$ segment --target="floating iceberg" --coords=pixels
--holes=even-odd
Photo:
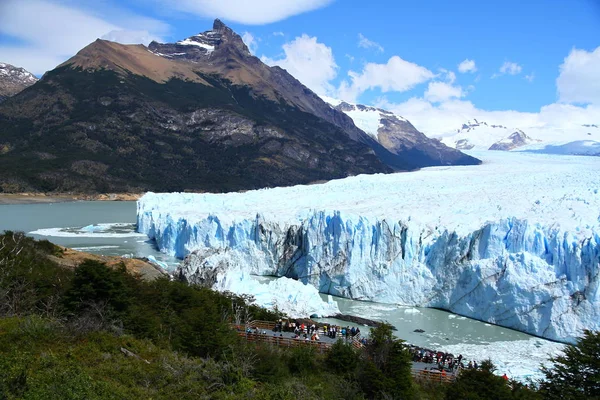
[[[445,309],[455,313],[559,341],[573,341],[585,329],[600,329],[600,158],[517,153],[484,152],[473,155],[485,161],[481,166],[437,167],[409,173],[352,177],[323,184],[223,194],[147,194],[138,201],[138,230],[155,240],[161,251],[185,259],[181,272],[191,280],[202,275],[204,266],[220,263],[222,269],[237,273],[286,277],[314,286],[321,292],[354,299]]]

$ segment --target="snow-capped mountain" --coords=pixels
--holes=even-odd
[[[568,144],[572,142],[587,141],[600,142],[600,129],[598,124],[585,124],[567,129],[558,127],[545,127],[539,126],[516,128],[497,123],[496,124],[474,119],[468,121],[454,131],[444,134],[436,135],[442,142],[451,147],[462,150],[514,150],[525,149],[531,146],[538,152],[543,152],[546,146],[552,147],[569,145],[562,147],[562,151],[576,150],[577,146]],[[568,154],[580,154],[578,153],[564,153]],[[551,150],[547,152],[553,154]]]
[[[223,194],[147,194],[138,201],[138,229],[154,240],[161,251],[186,259],[180,272],[192,281],[212,269],[224,279],[237,280],[246,275],[286,276],[314,286],[322,293],[369,301],[446,309],[463,315],[560,341],[573,341],[585,329],[600,330],[600,179],[598,158],[488,151],[475,154],[485,162],[478,166],[430,168],[400,174],[359,176],[312,185]]]
[[[439,136],[442,142],[451,147],[463,150],[486,150],[495,144],[504,140],[514,133],[517,129],[509,128],[500,124],[489,124],[486,122],[475,119],[466,122],[461,127],[457,128],[455,132]]]
[[[5,99],[14,95],[37,82],[38,79],[32,74],[24,69],[5,63],[0,63],[0,102],[4,101]]]
[[[535,143],[540,141],[533,139],[528,136],[521,130],[517,130],[509,136],[493,144],[488,150],[493,150],[508,151],[524,146]]]
[[[431,165],[472,164],[477,161],[454,148],[449,147],[437,140],[428,137],[418,130],[405,118],[387,110],[359,104],[353,104],[324,96],[320,96],[335,109],[342,112],[351,118],[356,126],[376,140],[386,149],[392,153],[417,160],[422,159],[420,166],[425,166],[427,162]]]

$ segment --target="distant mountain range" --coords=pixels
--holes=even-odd
[[[475,119],[465,123],[454,132],[438,136],[440,140],[448,146],[461,150],[498,150],[511,151],[509,150],[544,152],[544,148],[548,147],[548,153],[556,154],[556,148],[561,148],[564,154],[584,154],[589,155],[589,149],[597,146],[588,144],[595,142],[600,146],[600,129],[597,124],[584,124],[579,127],[567,129],[547,127],[512,128],[501,124],[494,124]]]
[[[283,69],[266,65],[250,54],[240,36],[216,19],[213,29],[178,42],[165,44],[153,42],[149,45],[123,45],[98,39],[75,56],[43,76],[41,80],[0,104],[0,191],[108,192],[153,191],[229,191],[298,184],[338,178],[356,174],[404,171],[431,165],[478,164],[478,160],[427,138],[403,121],[389,116],[381,120],[385,127],[377,138],[359,129],[345,111],[329,105]]]
[[[14,95],[20,92],[24,89],[36,83],[38,79],[32,74],[24,69],[5,63],[0,63],[0,102],[1,102]]]

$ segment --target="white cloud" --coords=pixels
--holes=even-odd
[[[241,36],[243,41],[246,45],[251,53],[255,54],[258,47],[258,42],[251,33],[250,33],[246,31]]]
[[[451,99],[435,105],[425,99],[415,97],[401,103],[391,103],[382,98],[376,105],[394,112],[406,118],[419,130],[432,137],[442,137],[455,133],[466,121],[475,119],[492,124],[498,124],[513,128],[519,128],[535,137],[535,133],[545,130],[561,129],[567,131],[580,129],[582,124],[598,123],[600,119],[600,107],[590,105],[585,107],[556,103],[544,106],[537,112],[522,112],[511,110],[490,111],[477,108],[472,102],[458,99]]]
[[[440,73],[445,75],[445,79],[449,84],[453,84],[456,80],[456,74],[452,71],[442,68],[439,69]]]
[[[379,52],[384,52],[384,48],[378,43],[370,40],[364,36],[360,33],[358,35],[359,40],[358,43],[358,47],[368,49],[374,49]]]
[[[146,30],[131,30],[121,29],[111,31],[101,37],[102,39],[120,43],[125,44],[142,44],[146,45],[153,41],[161,41],[161,38],[151,33]]]
[[[128,15],[125,19],[122,12],[110,21],[99,17],[95,13],[46,0],[1,0],[0,5],[0,33],[18,39],[21,43],[17,45],[3,45],[0,49],[3,61],[22,67],[39,76],[74,55],[79,50],[98,38],[108,35],[114,39],[123,39],[128,42],[138,42],[142,39],[159,39],[159,37],[148,32],[157,31],[162,34],[168,29],[168,25],[152,19]],[[135,31],[130,29],[140,29]]]
[[[477,69],[476,64],[474,60],[466,59],[465,60],[461,62],[458,66],[458,71],[461,73],[473,73],[477,71]]]
[[[522,72],[522,68],[519,64],[512,62],[507,61],[503,63],[503,65],[499,68],[499,72],[492,75],[492,78],[496,78],[503,75],[516,75],[521,73]]]
[[[556,81],[559,101],[564,102],[585,104],[587,103],[600,104],[600,47],[590,52],[578,49],[573,49],[565,59],[559,68],[560,73]]]
[[[337,76],[337,67],[331,48],[317,41],[317,38],[303,34],[292,41],[283,45],[284,57],[279,59],[273,59],[262,56],[262,61],[269,65],[277,65],[285,69],[302,83],[307,86],[318,94],[323,95],[332,94],[334,89],[330,82]]]
[[[275,36],[281,36],[281,37],[285,36],[284,32],[278,31],[272,33],[274,37]]]
[[[351,102],[356,102],[356,100],[361,94],[370,89],[379,88],[383,93],[391,91],[403,92],[412,89],[417,85],[425,82],[431,79],[435,76],[431,71],[423,67],[405,60],[397,56],[392,56],[386,64],[367,63],[360,73],[352,71],[347,72],[351,82],[343,81],[338,90],[338,96],[342,99]]]
[[[535,73],[533,72],[530,74],[524,76],[526,77],[524,77],[527,81],[531,83],[535,78]]]
[[[183,13],[212,18],[221,18],[228,21],[251,25],[261,25],[283,20],[289,17],[324,7],[331,3],[334,0],[255,0],[251,1],[245,0],[156,0],[167,8],[177,10]]]
[[[522,69],[522,67],[516,63],[506,61],[500,68],[500,73],[504,74],[515,75],[521,73]]]
[[[430,82],[426,91],[424,95],[425,99],[430,102],[435,103],[444,102],[454,98],[462,98],[465,94],[461,87],[452,85],[444,82],[434,81],[436,82]]]

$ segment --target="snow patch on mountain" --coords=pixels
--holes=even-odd
[[[586,141],[584,140],[600,141],[600,132],[595,124],[585,124],[568,128],[544,126],[517,127],[508,127],[499,123],[491,123],[475,119],[465,123],[454,131],[432,136],[439,138],[442,142],[451,147],[464,150],[485,150],[489,149],[498,150],[513,150],[538,143],[540,143],[539,152],[546,146],[561,146],[573,142]],[[564,146],[562,154],[578,155],[578,153],[565,151],[569,149],[577,150],[577,146]],[[555,152],[550,154],[560,154]]]
[[[313,286],[321,292],[349,298],[416,306],[435,307],[555,340],[572,341],[585,329],[600,329],[600,182],[598,158],[503,152],[483,152],[474,154],[485,161],[482,166],[436,167],[409,173],[352,177],[319,185],[278,188],[227,194],[147,194],[138,201],[138,229],[154,240],[161,251],[183,258],[189,256],[182,274],[192,277],[202,265],[214,265],[218,261],[224,270],[240,268],[247,274],[288,277]]]
[[[334,108],[343,112],[351,118],[357,127],[376,139],[378,139],[379,130],[385,126],[383,120],[388,119],[392,119],[396,121],[408,122],[406,119],[389,111],[374,107],[357,104],[348,103],[344,101],[335,99],[325,96],[320,96],[323,100]]]
[[[212,53],[214,51],[215,47],[215,46],[207,44],[201,41],[193,40],[189,38],[185,39],[176,43],[179,45],[191,45],[200,47],[206,50],[207,50],[208,54]],[[181,54],[186,54],[184,53],[178,53]]]

